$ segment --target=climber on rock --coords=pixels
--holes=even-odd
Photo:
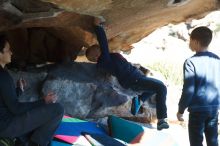
[[[126,60],[121,54],[117,53],[110,53],[109,50],[108,43],[104,29],[104,19],[96,18],[94,20],[94,26],[98,41],[100,45],[94,45],[90,47],[86,50],[86,56],[88,60],[93,62],[97,62],[97,68],[102,70],[107,73],[109,73],[117,78],[121,86],[125,88],[129,88],[135,91],[139,91],[143,93],[137,97],[132,98],[131,114],[136,115],[141,107],[141,101],[145,101],[147,98],[156,93],[156,109],[158,122],[157,123],[157,129],[160,130],[169,128],[167,121],[167,112],[166,101],[167,89],[163,82],[159,80],[152,78],[146,77],[141,71]]]

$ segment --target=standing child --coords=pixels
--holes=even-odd
[[[208,51],[207,49],[212,39],[212,32],[209,28],[201,26],[194,29],[190,36],[190,41],[189,45],[192,51],[196,51],[196,54],[186,60],[184,64],[184,81],[181,99],[180,99],[179,103],[179,107],[177,117],[179,121],[183,121],[183,114],[186,108],[188,108],[189,114],[188,128],[189,136],[190,146],[202,146],[203,140],[203,132],[205,135],[207,146],[218,146],[218,112],[220,96],[220,83],[219,79],[220,71],[220,58],[215,54]]]

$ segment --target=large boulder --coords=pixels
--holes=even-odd
[[[21,102],[28,101],[34,101],[39,99],[46,95],[48,92],[52,91],[57,94],[58,100],[65,108],[65,113],[74,117],[98,119],[110,115],[117,115],[117,116],[130,118],[134,117],[130,112],[131,103],[131,99],[141,93],[139,93],[126,89],[122,88],[115,77],[99,72],[96,68],[95,64],[87,63],[73,63],[52,65],[39,69],[34,69],[28,72],[14,71],[10,71],[15,81],[21,77],[27,81],[27,85],[26,90],[23,94],[19,99]],[[146,101],[144,105],[143,113],[138,114],[136,117],[144,119],[141,121],[151,121],[152,117],[156,118],[155,113],[155,103],[150,102]]]

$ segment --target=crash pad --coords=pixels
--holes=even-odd
[[[99,124],[95,122],[91,122],[89,121],[83,120],[76,118],[65,116],[64,116],[61,123],[57,129],[55,133],[55,138],[61,140],[70,144],[75,144],[81,135],[82,137],[81,132],[87,132],[95,134],[100,134],[107,135],[106,131],[100,126],[99,125]]]

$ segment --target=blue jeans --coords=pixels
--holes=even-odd
[[[214,111],[216,112],[191,112],[189,115],[188,129],[189,135],[190,146],[204,146],[202,145],[203,139],[203,133],[205,133],[206,140],[207,144],[207,146],[218,146],[218,111]]]
[[[136,82],[131,85],[130,88],[135,91],[143,91],[142,95],[139,95],[145,100],[150,97],[152,97],[149,95],[152,95],[156,93],[156,108],[157,118],[160,119],[167,118],[167,112],[166,101],[167,89],[163,82],[162,82],[159,80],[153,78],[145,77],[144,75],[144,77],[137,79]]]

